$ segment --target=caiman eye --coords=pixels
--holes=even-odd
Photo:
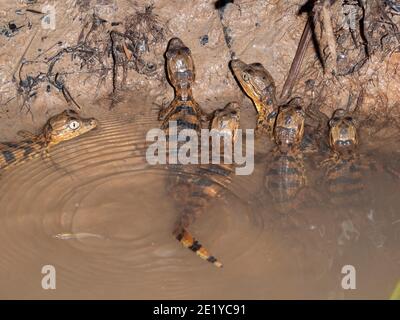
[[[337,122],[341,119],[338,117],[333,117],[329,122],[329,126],[332,127],[337,124]]]
[[[80,127],[80,123],[78,121],[74,120],[73,120],[69,122],[68,126],[71,130],[75,130],[79,128]]]
[[[156,67],[153,63],[149,62],[146,64],[146,66],[147,70],[152,71],[153,71],[157,68]]]
[[[246,73],[242,73],[242,77],[244,81],[248,82],[249,80],[250,79],[248,74]]]
[[[295,110],[300,111],[302,110],[302,107],[301,106],[297,106],[296,105]]]
[[[344,118],[348,121],[352,121],[354,119],[350,116],[348,116]]]

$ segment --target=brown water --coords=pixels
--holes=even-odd
[[[210,299],[241,299],[320,298],[324,299],[365,298],[388,298],[400,276],[400,217],[399,182],[382,172],[367,181],[372,190],[373,202],[353,208],[333,206],[323,202],[310,205],[299,209],[289,217],[277,213],[263,192],[263,178],[266,162],[262,155],[258,156],[254,173],[249,176],[235,176],[221,198],[214,202],[190,229],[224,264],[224,268],[219,269],[201,260],[178,243],[171,235],[177,212],[165,189],[166,172],[160,168],[149,166],[144,157],[145,149],[144,138],[148,129],[158,127],[156,107],[144,107],[134,112],[121,109],[98,115],[100,128],[77,140],[64,143],[51,150],[52,162],[35,159],[2,174],[0,186],[0,298],[49,298]],[[349,263],[357,269],[357,290],[343,290],[341,268]],[[43,265],[53,265],[56,269],[56,290],[44,290],[41,286]],[[57,234],[75,234],[75,238],[56,239]],[[381,163],[388,160],[381,154]]]

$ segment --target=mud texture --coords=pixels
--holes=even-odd
[[[237,100],[255,114],[250,102],[239,88],[229,67],[229,61],[236,57],[246,62],[261,62],[275,78],[279,92],[283,87],[307,19],[311,16],[313,40],[308,48],[291,97],[301,97],[305,106],[314,101],[329,117],[334,109],[348,106],[360,113],[368,128],[381,128],[380,132],[374,129],[367,130],[370,135],[388,135],[398,127],[399,105],[399,75],[397,71],[400,60],[398,28],[400,17],[395,1],[335,1],[275,0],[265,1],[237,0],[233,1],[197,0],[182,1],[178,0],[135,1],[119,0],[71,0],[54,2],[18,0],[12,1],[0,0],[0,140],[14,139],[18,130],[37,130],[49,116],[66,108],[80,109],[83,114],[95,116],[97,112],[116,108],[125,98],[127,91],[152,98],[158,106],[171,100],[173,93],[165,77],[164,53],[169,39],[174,36],[180,37],[191,50],[195,60],[197,77],[193,90],[196,98],[206,112],[222,106],[231,100]],[[391,129],[382,131],[389,124]]]

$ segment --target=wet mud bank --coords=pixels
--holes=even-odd
[[[19,129],[37,129],[49,116],[68,107],[93,115],[100,110],[114,108],[124,100],[127,92],[151,98],[158,106],[171,100],[173,93],[166,80],[164,55],[169,38],[177,35],[191,48],[196,64],[197,78],[193,88],[195,97],[206,111],[214,109],[233,99],[243,103],[252,111],[250,102],[242,93],[230,70],[229,61],[233,58],[239,58],[247,63],[258,62],[263,64],[273,77],[280,93],[287,77],[307,20],[311,22],[312,36],[290,96],[302,98],[304,106],[314,102],[329,116],[338,107],[357,109],[368,124],[398,126],[399,76],[397,70],[400,61],[398,27],[399,20],[398,9],[391,1],[346,2],[340,1],[267,1],[166,1],[160,0],[153,2],[142,1],[90,0],[59,2],[53,6],[41,1],[2,1],[0,15],[0,62],[0,127],[3,140],[11,139]]]

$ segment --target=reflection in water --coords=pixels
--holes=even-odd
[[[158,127],[157,111],[148,106],[132,114],[119,109],[112,115],[98,115],[99,129],[81,138],[53,148],[52,157],[57,169],[38,158],[2,174],[0,182],[0,251],[1,298],[228,298],[388,298],[399,278],[400,215],[399,182],[383,171],[367,172],[361,192],[370,200],[341,206],[331,200],[326,187],[328,181],[322,167],[307,170],[310,187],[320,193],[323,201],[306,201],[307,206],[299,206],[292,214],[282,214],[272,205],[270,198],[258,196],[265,185],[266,158],[261,158],[251,176],[235,176],[232,184],[224,185],[224,197],[212,202],[193,228],[193,232],[203,236],[212,252],[218,252],[218,256],[224,263],[224,269],[215,268],[180,247],[171,234],[177,215],[176,208],[166,192],[165,184],[167,173],[164,169],[148,165],[144,158],[146,145],[143,140],[148,129]],[[41,289],[41,267],[48,264],[54,265],[57,271],[57,290],[50,292]],[[342,267],[348,264],[354,265],[357,271],[357,291],[343,291],[341,287]],[[371,155],[377,163],[385,164],[385,149]],[[262,151],[268,153],[270,146],[266,145]],[[68,240],[56,239],[55,234]],[[392,157],[392,163],[400,162]]]

